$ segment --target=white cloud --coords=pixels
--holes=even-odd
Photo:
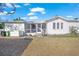
[[[24,6],[26,6],[31,5],[29,3],[25,3]]]
[[[16,11],[12,11],[9,13],[14,13]]]
[[[8,12],[4,11],[3,13],[6,14]]]
[[[20,18],[26,20],[28,18],[26,17],[22,17]]]
[[[30,16],[29,19],[34,20],[35,18],[35,20],[39,18],[36,16]]]
[[[8,7],[13,8],[13,7],[10,3],[6,3],[7,8]],[[22,6],[14,4],[15,7],[18,8]]]
[[[7,13],[5,10],[4,12],[0,12],[0,15],[6,15]]]
[[[13,7],[10,3],[6,3],[6,6],[12,8]]]
[[[15,5],[16,8],[22,7],[19,5]]]
[[[46,12],[42,12],[42,14],[46,14]]]
[[[28,16],[32,16],[36,14],[32,12],[27,14]]]
[[[35,8],[31,8],[30,11],[33,12],[40,12],[41,14],[45,14],[45,8],[37,7]]]
[[[12,8],[14,7],[10,4],[12,3],[6,3],[6,6]],[[16,4],[13,5],[17,8],[22,7],[20,5]],[[25,3],[24,6],[26,6],[31,5],[29,3]]]
[[[71,18],[74,16],[67,16],[65,17]]]
[[[0,13],[0,15],[5,15],[2,13]]]

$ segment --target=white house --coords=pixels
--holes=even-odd
[[[48,20],[41,23],[40,21],[39,23],[35,23],[33,22],[33,23],[28,23],[29,25],[30,32],[27,32],[27,34],[29,33],[29,34],[35,35],[36,34],[37,35],[38,33],[42,33],[43,30],[45,30],[46,34],[48,34],[48,35],[59,35],[59,34],[67,34],[70,33],[70,29],[71,29],[71,27],[77,28],[78,31],[79,33],[79,19],[77,19],[76,18],[72,20],[60,16],[56,16],[50,19],[50,20]],[[32,32],[33,28],[35,26],[35,28],[34,29],[36,30],[36,32]],[[39,27],[41,30],[39,30]],[[35,25],[33,26],[33,25]]]
[[[66,34],[70,33],[70,28],[72,27],[77,28],[77,29],[79,33],[79,20],[77,19],[72,19],[74,20],[67,19],[63,17],[59,16],[56,16],[54,17],[49,20],[42,22],[3,22],[5,23],[5,27],[4,30],[1,31],[4,31],[8,32],[9,31],[10,32],[10,36],[20,36],[29,35],[33,35],[42,34],[45,30],[45,33],[49,35],[53,35]]]
[[[77,19],[70,20],[62,17],[61,16],[57,16],[51,19],[52,20],[47,21],[46,26],[48,27],[46,28],[47,34],[53,35],[51,34],[68,34],[70,31],[71,26],[72,27],[77,28],[78,32],[79,30],[79,20]]]

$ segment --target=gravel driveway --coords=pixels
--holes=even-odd
[[[26,47],[30,44],[28,43],[31,43],[32,39],[26,38],[22,39],[24,38],[18,39],[4,39],[0,38],[0,56],[20,56],[23,52],[25,48],[28,48]]]

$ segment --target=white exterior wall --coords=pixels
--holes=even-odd
[[[5,31],[10,31],[10,36],[20,36],[21,35],[20,31],[23,32],[25,31],[25,27],[24,23],[5,23]],[[23,33],[22,32],[22,34],[23,34]]]
[[[28,33],[25,34],[30,35],[31,34],[32,36],[41,34],[41,32],[37,32],[33,33]]]
[[[79,22],[70,22],[69,25],[69,27],[72,27],[73,26],[78,28],[77,31],[78,29],[78,34],[79,32]]]
[[[5,23],[5,31],[25,31],[25,28],[24,25],[25,27],[24,23]]]
[[[79,22],[70,22],[69,24],[70,28],[72,26],[76,27],[79,27]]]
[[[58,20],[49,21],[46,26],[47,26],[47,31],[46,29],[47,33],[48,34],[52,35],[53,34],[65,34],[69,33],[69,23],[68,22],[61,19],[56,19]],[[57,26],[57,24],[58,22],[59,24],[59,28],[58,30],[57,27],[55,28],[57,29],[54,29],[53,28],[53,23],[56,23],[56,25]],[[61,23],[63,23],[63,29],[61,29]]]
[[[10,31],[10,36],[19,36],[19,31]]]

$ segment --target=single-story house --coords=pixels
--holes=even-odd
[[[79,33],[79,19],[78,18],[72,19],[74,20],[67,19],[63,17],[59,16],[57,16],[47,21],[46,25],[47,29],[46,27],[47,34],[51,34],[49,35],[56,34],[66,34],[70,33],[70,29],[73,27],[78,30]]]
[[[54,17],[49,20],[48,20],[41,22],[32,22],[34,21],[28,22],[3,22],[5,25],[3,30],[0,30],[1,31],[3,31],[10,32],[10,36],[20,36],[29,35],[33,35],[42,34],[44,32],[49,35],[53,35],[66,34],[70,33],[70,28],[73,27],[77,29],[79,33],[79,20],[76,18],[72,20],[59,16],[56,16]],[[1,23],[2,23],[2,22],[1,21]]]

